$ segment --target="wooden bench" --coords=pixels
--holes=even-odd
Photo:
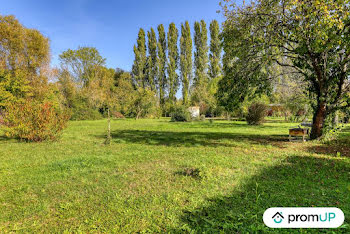
[[[293,137],[295,138],[302,137],[303,141],[306,141],[306,137],[308,136],[309,130],[305,128],[292,128],[294,129],[289,129],[289,140],[292,141]]]

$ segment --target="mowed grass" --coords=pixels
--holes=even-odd
[[[350,233],[350,129],[345,129],[338,140],[326,145],[315,142],[288,142],[288,128],[297,125],[271,119],[262,126],[249,126],[244,122],[213,121],[215,122],[171,123],[169,119],[149,120],[130,120],[112,120],[113,139],[110,147],[103,144],[107,125],[106,120],[71,122],[59,142],[37,143],[25,143],[0,137],[0,232],[116,232],[125,233],[140,232],[215,233],[220,232],[233,233],[271,232],[276,231],[290,233],[292,230],[273,230],[264,226],[261,215],[267,208],[283,206],[288,207],[339,207],[345,212],[346,221],[342,228],[333,231]],[[304,231],[317,233],[321,230],[310,229]]]

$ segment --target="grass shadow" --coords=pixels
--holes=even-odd
[[[122,141],[130,143],[134,143],[151,145],[174,146],[182,146],[186,147],[197,146],[218,147],[222,146],[227,147],[232,147],[237,145],[237,142],[244,142],[252,144],[267,145],[272,145],[281,148],[285,148],[284,143],[288,142],[288,135],[263,135],[227,133],[219,132],[184,132],[162,131],[129,130],[114,131],[112,134],[113,141],[118,142]],[[101,138],[106,136],[97,136]]]
[[[0,141],[6,141],[10,139],[5,136],[0,135]]]
[[[14,143],[18,143],[19,141],[19,140],[15,138],[11,138],[4,135],[1,135],[1,132],[0,135],[0,143],[11,143],[9,142]]]
[[[194,179],[201,180],[202,178],[201,174],[201,170],[198,168],[187,168],[189,167],[185,168],[181,170],[176,171],[174,174],[174,175],[178,175],[183,176],[190,177]]]
[[[277,124],[280,122],[274,121],[269,121],[264,123],[270,123],[267,125],[263,125],[265,124],[259,125],[249,125],[245,122],[237,121],[232,121],[218,122],[214,121],[211,123],[207,121],[204,122],[197,122],[187,123],[187,127],[192,128],[217,128],[221,129],[230,128],[230,129],[239,127],[243,127],[245,128],[254,130],[258,129],[270,129],[276,127],[276,128],[280,128],[281,126]],[[177,124],[179,123],[174,123]]]
[[[350,129],[349,127],[347,128],[342,130],[338,137],[335,139],[327,143],[323,144],[315,145],[308,147],[308,151],[313,153],[320,154],[325,154],[331,156],[336,156],[349,157],[350,159]]]
[[[345,217],[349,217],[350,213],[350,197],[349,176],[350,166],[349,161],[319,158],[291,156],[277,166],[263,170],[258,174],[247,181],[231,195],[227,196],[215,197],[207,201],[208,205],[190,210],[184,210],[181,219],[182,224],[180,229],[173,231],[177,232],[216,233],[251,233],[280,232],[289,233],[294,230],[273,230],[268,228],[263,224],[262,217],[265,210],[271,207],[337,207],[343,210]],[[349,218],[345,219],[345,228],[336,230],[345,233],[350,233]],[[309,232],[320,233],[321,229],[308,229]]]
[[[309,146],[307,149],[309,152],[319,154],[323,154],[331,156],[335,156],[335,157],[339,156],[344,157],[349,157],[350,159],[350,147],[346,145],[332,144],[323,144],[321,145],[317,145]]]

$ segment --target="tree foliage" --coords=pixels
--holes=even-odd
[[[133,111],[135,99],[137,95],[135,88],[132,82],[132,78],[130,73],[126,72],[123,72],[116,81],[115,84],[115,90],[116,100],[115,100],[117,105],[116,110],[120,112],[125,116],[131,116]]]
[[[168,40],[168,63],[167,67],[168,75],[169,97],[170,104],[174,104],[176,99],[176,94],[179,87],[179,77],[177,73],[179,59],[178,44],[178,30],[173,22],[169,25]]]
[[[170,23],[167,35],[162,24],[158,25],[158,42],[153,28],[148,31],[146,40],[143,29],[140,30],[137,40],[137,44],[134,48],[135,58],[132,72],[132,76],[137,87],[150,87],[152,91],[156,92],[159,104],[163,115],[169,115],[177,101],[177,95],[181,82],[182,90],[182,104],[186,106],[191,104],[203,106],[202,112],[214,114],[217,104],[215,95],[217,91],[218,83],[222,76],[221,59],[221,51],[222,49],[219,36],[220,30],[218,22],[214,20],[211,24],[210,29],[211,38],[210,53],[210,59],[209,61],[208,30],[205,21],[195,22],[195,29],[194,38],[191,37],[191,28],[187,20],[181,26],[180,44],[178,43],[179,31],[174,23]],[[194,58],[193,60],[193,40],[195,45]]]
[[[200,86],[206,83],[208,78],[207,73],[208,63],[208,59],[207,32],[206,24],[204,20],[203,20],[199,22],[195,22],[194,30],[195,30],[194,40],[195,48],[194,56],[195,74],[195,81],[194,85],[196,86]]]
[[[2,109],[6,109],[11,104],[19,104],[25,102],[25,101],[31,94],[32,87],[29,84],[29,82],[21,71],[10,72],[7,70],[0,70],[0,110]]]
[[[78,85],[80,87],[85,87],[89,85],[89,81],[94,80],[99,74],[95,72],[97,72],[97,68],[105,65],[105,59],[101,56],[96,48],[92,47],[80,47],[76,50],[69,49],[63,52],[59,57],[61,64],[62,69],[64,69],[69,72],[71,76]]]
[[[204,20],[199,21],[201,22],[195,22],[194,29],[195,30],[194,37],[195,52],[194,53],[194,66],[195,74],[193,87],[192,102],[198,104],[205,103],[205,100],[208,94],[207,89],[208,84],[209,80],[208,73],[208,47],[207,43],[208,39],[208,35],[206,24]]]
[[[31,82],[40,74],[42,74],[45,69],[48,65],[50,60],[49,45],[49,40],[41,34],[38,30],[26,28],[20,24],[14,16],[0,16],[0,69],[10,71],[14,73],[19,70],[23,72],[27,78],[27,80]]]
[[[188,21],[187,20],[184,24],[181,25],[181,32],[180,47],[181,51],[180,58],[180,69],[181,71],[182,87],[183,103],[186,107],[189,103],[189,91],[190,85],[192,81],[192,42],[190,26]]]
[[[145,33],[143,29],[141,27],[138,34],[137,43],[134,47],[134,52],[135,56],[134,63],[132,69],[136,84],[140,87],[145,87],[146,69],[147,58],[146,55],[146,44]]]
[[[59,135],[66,125],[69,115],[67,115],[60,105],[58,95],[58,90],[55,84],[48,82],[49,77],[56,72],[49,67],[50,57],[50,53],[49,40],[38,31],[34,29],[29,29],[22,26],[14,16],[0,16],[0,110],[2,113],[2,122],[6,136],[31,141],[53,140]]]
[[[158,73],[159,91],[160,105],[163,110],[164,110],[164,108],[166,92],[168,85],[166,70],[167,60],[167,42],[166,35],[163,24],[160,24],[157,29],[158,29],[158,42],[157,46],[158,58]]]
[[[158,79],[157,52],[157,40],[155,32],[153,28],[152,27],[150,32],[149,30],[147,34],[148,38],[148,45],[147,74],[147,80],[151,90],[155,91],[158,89],[156,89],[158,85]]]
[[[346,94],[349,89],[349,71],[348,67],[350,59],[349,41],[349,1],[345,0],[340,1],[330,0],[323,1],[269,0],[257,0],[241,7],[235,5],[234,1],[226,0],[224,7],[226,19],[223,32],[224,62],[225,77],[221,83],[221,99],[230,100],[236,104],[252,94],[266,91],[270,87],[273,79],[281,74],[274,73],[272,68],[276,65],[290,68],[289,73],[297,73],[306,81],[309,89],[310,96],[315,100],[313,122],[311,137],[315,139],[321,136],[326,117],[339,109],[349,108],[349,104]]]
[[[220,29],[218,21],[214,20],[210,23],[210,50],[209,59],[210,63],[209,70],[209,78],[214,79],[221,75],[221,42],[219,37]]]
[[[32,100],[27,100],[26,102],[18,104],[10,104],[7,110],[4,115],[3,124],[5,126],[4,130],[6,137],[17,138],[21,140],[38,142],[42,141],[51,140],[56,140],[66,126],[68,120],[70,116],[62,110],[55,107],[51,102],[38,103]]]
[[[157,112],[157,100],[156,93],[148,88],[138,88],[136,92],[135,100],[133,104],[134,108],[133,109],[135,116],[136,120],[137,119],[141,117],[157,117],[158,113]]]
[[[259,125],[263,123],[265,118],[267,114],[267,106],[263,103],[252,103],[250,107],[249,105],[248,112],[246,118],[248,124],[251,125]]]
[[[49,40],[36,30],[27,28],[20,24],[14,16],[0,16],[0,95],[1,105],[4,106],[6,102],[15,102],[22,98],[31,96],[33,97],[44,98],[48,87],[47,80],[47,76],[50,69],[48,68],[50,60],[50,55]]]

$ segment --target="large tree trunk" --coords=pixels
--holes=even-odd
[[[326,111],[326,103],[324,102],[320,102],[317,107],[317,109],[313,117],[313,123],[311,133],[310,139],[316,139],[322,136],[323,132],[323,128],[327,112]]]

